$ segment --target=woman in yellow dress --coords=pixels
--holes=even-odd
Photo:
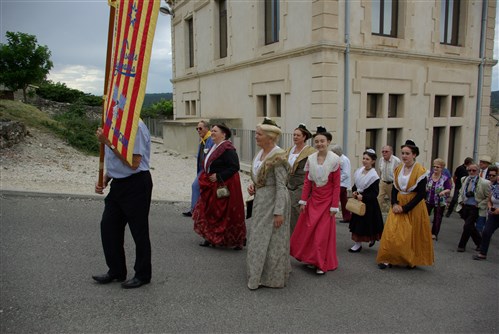
[[[392,192],[392,206],[389,212],[380,243],[377,258],[378,268],[384,269],[393,265],[404,265],[410,268],[420,265],[428,266],[434,263],[434,252],[429,218],[424,199],[426,194],[427,172],[423,166],[415,161],[420,151],[413,141],[407,140],[405,144],[401,146],[402,163],[394,170],[394,186]]]

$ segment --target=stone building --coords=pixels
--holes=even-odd
[[[299,123],[304,123],[312,130],[320,124],[333,132],[333,142],[341,144],[355,167],[360,163],[362,153],[368,146],[379,152],[384,144],[393,145],[398,155],[400,146],[407,139],[413,139],[422,151],[418,160],[428,167],[436,156],[443,158],[451,169],[461,164],[465,157],[483,154],[497,155],[488,147],[491,80],[492,67],[497,61],[493,60],[494,29],[496,8],[496,1],[442,0],[426,1],[368,0],[350,1],[326,0],[295,1],[275,0],[250,1],[212,0],[175,0],[173,6],[172,31],[174,120],[164,124],[165,146],[194,154],[197,140],[193,127],[199,119],[224,120],[233,128],[251,130],[266,116],[272,117],[286,133],[292,133]],[[244,152],[253,138],[241,138],[241,131],[233,136],[236,145]]]

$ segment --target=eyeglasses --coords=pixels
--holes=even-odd
[[[197,127],[195,129],[198,131],[200,131],[204,128],[200,127]]]
[[[467,169],[468,172],[476,172],[479,170],[475,169]]]
[[[495,174],[491,174],[487,175],[487,178],[497,177],[497,175]]]
[[[437,165],[433,166],[433,168],[441,168],[441,166],[435,166]]]
[[[380,152],[384,153],[389,153],[391,151],[384,150]]]

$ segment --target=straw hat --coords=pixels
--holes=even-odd
[[[481,157],[480,155],[479,161],[481,161],[486,162],[490,164],[492,163],[491,160],[492,160],[490,156],[486,155],[482,155]]]

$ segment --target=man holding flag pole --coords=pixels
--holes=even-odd
[[[110,14],[108,45],[104,94],[103,127],[96,130],[96,135],[101,145],[101,162],[99,168],[99,180],[95,187],[95,192],[101,194],[110,181],[110,190],[105,199],[105,207],[101,222],[101,236],[108,272],[102,275],[91,276],[100,284],[106,284],[115,281],[124,281],[121,286],[127,289],[139,287],[151,281],[151,250],[148,219],[153,186],[149,166],[151,142],[149,130],[140,118],[140,111],[144,97],[150,57],[160,2],[153,0],[109,0]],[[126,282],[127,271],[124,247],[124,232],[128,224],[136,246],[135,275]],[[106,175],[103,174],[103,163],[105,159]]]

